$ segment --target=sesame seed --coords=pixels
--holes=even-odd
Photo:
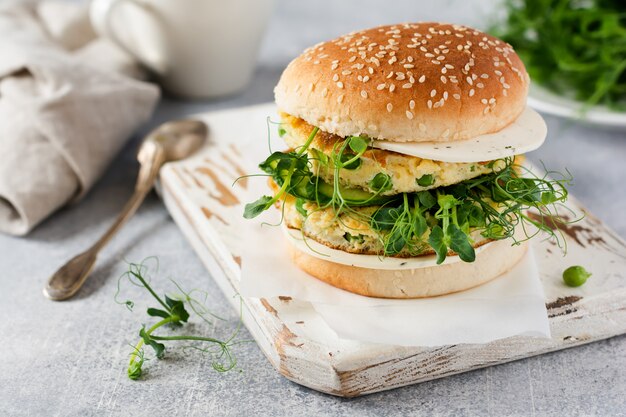
[[[424,82],[426,78],[425,75],[422,75],[419,79],[418,81],[421,83],[423,83]]]
[[[447,80],[445,76],[443,74],[440,78],[441,82],[444,84],[448,83],[447,82]]]
[[[400,72],[396,72],[396,79],[399,80],[404,80],[406,78],[404,73]]]
[[[343,94],[339,96],[338,95],[337,101],[338,103],[342,103],[343,99],[344,99],[344,95]]]
[[[366,75],[365,78],[364,76],[362,81],[364,82],[364,83],[368,81],[369,81],[370,77]]]
[[[475,94],[475,90],[473,89],[472,88],[469,92],[469,96],[471,97]]]
[[[437,89],[433,89],[430,94],[430,97],[435,97],[436,93],[437,93],[436,90]]]
[[[442,74],[446,74],[447,72],[447,68],[445,67],[443,67],[441,71]]]
[[[393,84],[391,84],[389,88],[389,91],[392,92],[395,90],[395,85]]]
[[[379,91],[384,89],[385,87],[386,89],[386,84],[384,83],[380,83],[382,84],[378,84],[376,88],[378,89],[376,90],[380,90]]]
[[[490,98],[489,100],[489,104],[495,104],[496,100],[495,98]]]
[[[351,63],[355,61],[357,57],[355,56],[353,56],[347,61]]]
[[[484,88],[484,84],[479,82],[480,83],[478,83],[475,85],[479,88]]]
[[[448,92],[446,91],[444,91],[443,95],[443,99],[446,100],[448,99]]]
[[[426,129],[426,125],[422,123],[419,123],[419,130],[423,132],[424,132],[428,129]]]
[[[332,78],[333,81],[336,82],[337,82],[339,78],[338,74],[334,74]]]
[[[428,100],[427,105],[429,109],[433,109],[432,108],[433,105],[432,100]]]
[[[393,107],[392,103],[387,103],[386,108],[388,112],[391,112],[393,109]]]
[[[407,118],[411,120],[411,118],[412,120],[414,116],[412,112],[408,111],[406,111],[406,114]]]
[[[402,85],[402,88],[405,89],[411,88],[413,84],[411,83],[406,83]]]
[[[331,66],[331,70],[333,70],[337,69],[338,65],[337,63],[333,63]]]
[[[409,103],[409,107],[410,109],[414,109],[415,107],[415,102],[414,100],[410,100]]]
[[[368,67],[368,70],[369,74],[373,74],[374,72],[373,68],[372,67]]]
[[[343,70],[342,73],[342,75],[348,75],[352,74],[352,71],[348,70]]]
[[[322,91],[322,96],[325,97],[326,97],[328,93],[328,89],[326,88],[325,87]]]
[[[467,75],[466,80],[469,85],[473,85],[473,81],[471,77],[469,75],[468,77]]]
[[[450,133],[450,129],[447,129],[443,132],[442,137],[445,138],[449,137]]]
[[[435,56],[435,55],[431,53],[427,53],[426,52],[425,57],[430,58],[434,58]]]
[[[440,61],[445,60],[445,56],[441,55],[436,58],[436,59]]]
[[[340,81],[338,82],[336,83],[338,84],[336,84],[338,88],[343,89],[344,86],[342,82]]]
[[[319,64],[321,62],[318,60],[316,60],[312,63],[315,65]]]
[[[457,99],[455,100],[460,100],[461,97],[460,94],[456,93],[454,95],[453,93],[453,98]]]
[[[488,100],[484,98],[482,100],[481,98],[481,103],[483,104],[487,104],[488,102]]]
[[[361,90],[360,94],[363,98],[367,98],[368,96],[367,92],[365,90]]]

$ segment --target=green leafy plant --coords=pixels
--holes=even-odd
[[[568,172],[564,175],[548,171],[542,178],[516,164],[514,157],[487,162],[490,172],[454,185],[416,192],[385,195],[392,187],[392,178],[381,169],[368,183],[373,192],[343,186],[340,182],[342,169],[359,169],[351,166],[363,156],[370,144],[367,138],[355,136],[336,142],[328,155],[310,146],[318,131],[315,127],[301,149],[288,152],[274,152],[259,166],[281,188],[274,197],[266,196],[246,206],[244,217],[251,218],[260,214],[275,202],[290,195],[296,198],[295,208],[306,220],[314,211],[330,209],[335,213],[335,219],[342,222],[342,214],[370,225],[378,234],[385,256],[414,256],[431,250],[437,254],[437,263],[442,263],[451,250],[466,262],[473,262],[476,256],[473,246],[475,233],[492,240],[514,237],[515,228],[520,225],[528,239],[541,231],[554,238],[559,246],[564,247],[565,243],[556,225],[567,222],[559,216],[559,209],[568,197],[567,186],[572,179]],[[352,243],[363,243],[363,236],[356,232],[345,233],[343,238]],[[418,185],[425,187],[435,184],[433,175],[425,175],[415,180]],[[331,185],[315,174],[321,169],[332,170],[333,176]],[[375,207],[373,211],[365,213],[356,209],[360,207]],[[315,208],[304,209],[305,202],[315,203]],[[526,214],[529,209],[534,210],[539,217]]]
[[[212,367],[219,372],[224,372],[234,369],[237,364],[231,348],[242,341],[234,341],[240,329],[241,321],[230,337],[224,340],[201,335],[177,334],[155,334],[157,330],[162,330],[166,327],[176,330],[183,327],[191,317],[189,311],[208,324],[213,324],[209,316],[222,320],[221,318],[211,313],[193,294],[199,290],[188,292],[183,291],[179,285],[173,282],[182,295],[172,298],[166,295],[160,297],[154,290],[149,282],[147,261],[156,258],[149,258],[140,263],[130,263],[128,271],[120,277],[115,298],[116,302],[123,304],[132,311],[135,305],[133,301],[127,300],[122,302],[118,300],[122,279],[127,279],[131,284],[145,289],[157,303],[159,307],[151,307],[147,309],[147,316],[161,319],[150,326],[142,325],[138,333],[139,339],[133,347],[130,357],[127,374],[130,379],[135,380],[142,376],[144,362],[148,360],[145,356],[144,346],[149,346],[154,351],[156,359],[162,359],[166,351],[166,343],[178,341],[190,342],[200,344],[186,346],[203,352],[209,355],[212,361]]]
[[[623,0],[589,0],[585,1],[563,0],[508,0],[506,3],[507,17],[505,21],[491,29],[491,33],[510,43],[523,61],[532,79],[557,93],[566,94],[573,93],[576,99],[583,101],[589,106],[603,104],[615,109],[626,110],[626,11]]]

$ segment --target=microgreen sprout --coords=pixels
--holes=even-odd
[[[123,304],[131,310],[135,306],[132,301],[119,301],[120,285],[124,278],[133,285],[140,287],[146,290],[159,305],[155,307],[151,307],[147,309],[148,316],[161,319],[150,326],[142,325],[138,333],[139,339],[133,347],[128,364],[127,374],[130,379],[135,380],[142,376],[144,363],[148,360],[145,356],[144,346],[151,347],[157,359],[162,359],[166,351],[166,344],[175,341],[186,341],[201,345],[191,345],[185,347],[199,350],[210,355],[212,366],[217,371],[223,372],[233,369],[237,363],[231,349],[235,344],[240,343],[234,340],[240,328],[241,321],[233,333],[225,340],[201,335],[177,334],[154,334],[166,326],[172,329],[182,328],[190,319],[189,310],[208,324],[213,324],[206,316],[224,320],[209,312],[205,305],[192,295],[200,290],[185,292],[175,281],[174,284],[181,293],[182,297],[159,296],[149,283],[149,274],[148,261],[156,258],[149,258],[140,263],[130,263],[127,272],[122,275],[118,281],[117,291],[115,297],[116,302]]]
[[[590,0],[582,1],[560,0],[506,0],[507,18],[492,28],[491,32],[513,46],[524,63],[531,78],[538,83],[562,95],[572,95],[586,104],[583,110],[593,105],[602,104],[614,109],[621,110],[626,109],[626,22],[624,4],[623,0]]]
[[[359,188],[351,188],[341,183],[341,171],[359,169],[361,159],[369,149],[370,139],[362,136],[351,136],[335,142],[330,150],[325,152],[311,146],[319,128],[313,128],[304,145],[292,151],[272,153],[259,167],[280,187],[274,197],[264,196],[245,207],[244,217],[249,218],[257,216],[272,205],[289,195],[295,197],[295,208],[305,222],[314,212],[330,209],[345,228],[350,229],[344,220],[346,216],[370,227],[377,232],[382,249],[380,256],[414,256],[430,252],[437,254],[437,263],[442,263],[450,252],[456,253],[465,262],[475,261],[474,239],[479,236],[489,240],[514,238],[515,227],[520,226],[527,240],[542,231],[555,238],[558,245],[565,249],[565,243],[557,225],[568,223],[560,217],[559,212],[568,195],[566,187],[571,182],[571,175],[548,171],[542,178],[516,164],[513,157],[491,161],[485,164],[492,172],[451,185],[410,193],[391,194],[394,179],[382,169],[368,181],[369,191]],[[421,187],[431,187],[435,182],[434,174],[426,174],[414,180]],[[354,233],[344,233],[344,239],[353,244],[363,244],[364,238],[356,229]],[[333,174],[330,183],[321,178],[321,172]],[[374,207],[369,211],[357,210],[362,207]],[[530,208],[538,215],[527,215]]]

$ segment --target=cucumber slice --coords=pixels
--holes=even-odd
[[[340,185],[339,190],[346,203],[351,206],[368,206],[381,205],[393,200],[396,196],[388,196],[376,195],[361,189],[344,187]],[[317,188],[318,193],[328,198],[332,198],[334,193],[334,187],[320,179]]]

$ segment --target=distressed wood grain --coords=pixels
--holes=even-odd
[[[216,146],[214,141],[195,158],[165,166],[161,173],[162,194],[169,211],[225,295],[236,309],[242,306],[243,321],[272,365],[285,377],[316,390],[339,396],[352,397],[412,384],[608,338],[626,332],[626,282],[624,274],[626,263],[626,243],[572,198],[568,206],[575,212],[585,213],[585,219],[565,228],[564,239],[568,246],[568,257],[564,258],[552,241],[537,241],[535,252],[546,297],[552,338],[513,337],[479,345],[456,345],[430,348],[377,345],[338,339],[308,303],[286,297],[256,299],[239,297],[240,259],[236,249],[240,239],[235,226],[240,221],[241,207],[237,201],[246,201],[249,182],[233,187],[233,180],[247,170],[239,146],[226,142]],[[252,127],[265,126],[266,106],[262,112],[254,108],[208,115],[207,120],[217,137],[236,120],[248,119]],[[559,275],[573,260],[584,264],[595,274],[584,287],[572,289],[563,285]]]

